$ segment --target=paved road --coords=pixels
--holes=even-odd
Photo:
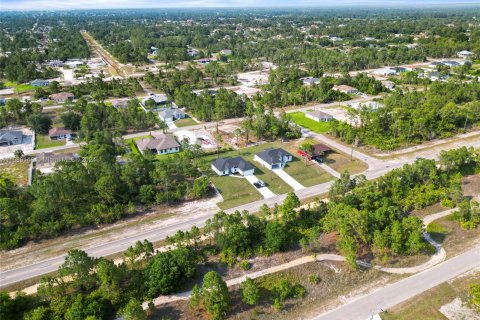
[[[423,292],[460,275],[472,269],[480,267],[480,246],[477,247],[433,267],[424,271],[392,284],[364,296],[336,309],[312,318],[316,320],[342,320],[346,319],[353,320],[357,319],[361,320],[365,320],[373,314],[379,313],[383,310],[387,310],[392,307]]]

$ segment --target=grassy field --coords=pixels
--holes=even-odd
[[[18,161],[15,159],[10,162],[6,163],[0,163],[0,174],[4,175],[8,178],[15,182],[19,185],[23,186],[27,185],[28,181],[28,169],[30,164],[30,160],[26,160]]]
[[[178,120],[177,120],[173,123],[178,127],[185,127],[194,125],[198,124],[198,123],[194,121],[191,117],[186,117],[186,118]]]
[[[380,315],[383,320],[399,320],[420,319],[424,320],[447,319],[443,314],[439,312],[439,308],[445,304],[449,303],[453,300],[458,297],[464,302],[468,301],[468,290],[471,283],[480,283],[480,271],[472,274],[462,276],[457,278],[452,281],[447,282],[433,288],[388,310]]]
[[[51,147],[63,146],[67,143],[66,142],[65,140],[51,140],[48,135],[44,135],[36,134],[35,145],[36,145],[36,149],[50,148]]]
[[[18,84],[17,82],[7,81],[4,83],[5,87],[13,87],[13,89],[15,93],[22,93],[28,91],[34,90],[35,88],[35,87],[29,84]]]
[[[300,126],[301,126],[310,130],[317,133],[323,133],[328,132],[331,128],[331,123],[329,122],[318,122],[311,119],[307,118],[303,112],[292,112],[294,113],[289,113],[288,116],[291,120]]]
[[[251,202],[262,199],[262,196],[246,179],[228,176],[218,176],[211,178],[212,182],[224,198],[223,202],[216,204],[222,209],[226,209],[234,207]]]

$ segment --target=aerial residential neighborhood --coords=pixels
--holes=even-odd
[[[275,2],[202,1],[169,3],[153,0],[132,3],[123,1],[3,1],[0,9],[0,320],[99,319],[315,319],[338,320],[447,319],[480,319],[480,20],[480,5],[472,1],[384,1],[333,3],[323,1]]]

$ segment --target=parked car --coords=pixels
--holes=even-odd
[[[258,182],[254,182],[253,185],[258,189],[264,187],[264,185],[263,185]]]
[[[266,185],[266,183],[264,181],[260,180],[258,180],[257,183],[261,185],[263,187],[267,186]]]

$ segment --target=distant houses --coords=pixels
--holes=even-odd
[[[58,103],[63,103],[67,101],[75,99],[73,93],[67,92],[60,92],[62,93],[58,93],[52,94],[48,97],[52,100]]]
[[[465,59],[468,59],[472,57],[473,55],[473,53],[469,51],[464,51],[466,50],[462,51],[461,51],[457,53],[457,57]]]
[[[354,102],[348,103],[348,106],[353,109],[357,110],[361,110],[362,108],[366,108],[371,111],[375,111],[379,109],[379,108],[383,108],[385,106],[383,104],[375,101],[367,101],[365,102]]]
[[[32,83],[30,83],[32,86],[37,87],[48,86],[50,82],[49,80],[40,79],[36,79],[30,82]]]
[[[331,89],[333,90],[348,94],[355,94],[359,93],[358,89],[355,88],[347,85],[336,85]]]
[[[271,170],[274,169],[281,169],[285,167],[286,163],[292,161],[293,159],[292,155],[286,151],[280,148],[269,148],[254,155],[254,160],[260,163],[265,167]]]
[[[224,49],[220,51],[220,54],[225,55],[232,55],[232,50],[228,49]]]
[[[211,164],[211,169],[215,172],[220,176],[238,173],[243,176],[253,175],[255,170],[254,166],[239,156],[232,158],[222,158],[214,160]]]
[[[320,79],[315,77],[302,77],[304,78],[300,78],[300,82],[301,80],[303,84],[309,86],[313,85],[317,85],[320,84]]]
[[[0,146],[6,146],[17,145],[22,143],[23,136],[23,132],[18,130],[0,130]]]
[[[145,150],[151,152],[155,154],[167,154],[176,153],[180,151],[180,145],[175,139],[172,135],[161,134],[158,135],[142,139],[136,141],[136,144],[140,153],[144,154]]]
[[[71,137],[73,131],[62,128],[53,128],[49,130],[49,136],[51,140],[61,140],[66,139]]]
[[[333,120],[334,118],[332,115],[322,111],[316,110],[312,110],[314,111],[309,111],[305,112],[305,116],[308,118],[318,122],[324,122]]]

